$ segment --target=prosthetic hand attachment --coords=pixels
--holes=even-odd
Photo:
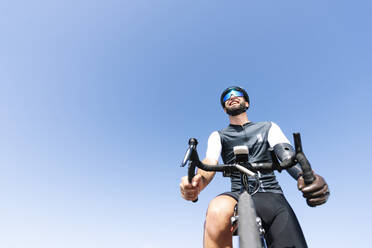
[[[298,180],[298,189],[302,191],[303,195],[303,197],[307,199],[306,200],[307,204],[311,207],[316,207],[316,206],[324,204],[328,199],[330,195],[329,187],[323,177],[314,173],[315,179],[313,183],[308,185],[306,185],[301,175]]]

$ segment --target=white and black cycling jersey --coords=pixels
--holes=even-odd
[[[243,125],[235,125],[231,124],[227,127],[219,131],[215,131],[209,136],[206,157],[213,160],[218,161],[220,154],[225,164],[230,164],[234,162],[235,158],[233,150],[233,146],[240,146],[244,145],[248,147],[249,154],[248,157],[248,162],[272,162],[271,156],[269,148],[281,143],[290,143],[283,133],[278,125],[272,122],[249,122]],[[274,172],[258,172],[260,184],[259,192],[265,192],[282,193],[282,189],[276,179]],[[241,190],[241,180],[239,172],[234,172],[231,177],[231,191],[235,192]],[[292,173],[289,173],[294,177]]]

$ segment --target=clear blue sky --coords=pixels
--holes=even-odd
[[[301,131],[304,148],[316,172],[322,175],[329,183],[332,194],[327,205],[310,209],[296,188],[296,183],[286,172],[277,176],[302,225],[309,247],[362,247],[370,232],[371,212],[370,186],[371,164],[369,160],[371,141],[372,22],[370,1],[296,1],[292,0],[276,1],[204,1],[167,0],[151,1],[121,1],[117,0],[97,1],[17,1],[0,2],[0,233],[0,246],[6,248],[108,248],[131,247],[142,248],[201,247],[204,216],[209,201],[216,195],[229,188],[229,180],[219,175],[202,194],[197,205],[184,201],[179,194],[179,183],[186,170],[179,167],[190,137],[199,138],[199,154],[205,154],[207,138],[212,131],[224,128],[229,123],[219,104],[220,92],[229,85],[237,84],[247,89],[252,104],[247,116],[253,121],[275,121],[291,141],[293,132]]]

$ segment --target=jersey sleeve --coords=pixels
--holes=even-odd
[[[213,131],[215,132],[212,132],[208,139],[207,151],[206,152],[206,158],[209,159],[213,160],[218,161],[219,157],[221,153],[222,148],[221,139],[219,134],[217,131]]]
[[[283,133],[280,128],[276,123],[272,122],[270,123],[272,123],[268,136],[268,140],[270,147],[274,147],[276,145],[281,143],[285,143],[290,144],[289,140],[286,137]],[[296,164],[296,165],[286,170],[293,178],[297,180],[302,172],[302,170],[299,164]]]
[[[276,145],[281,143],[285,143],[290,144],[289,140],[286,137],[283,133],[279,126],[276,123],[272,122],[271,121],[271,126],[269,130],[268,136],[268,140],[270,147],[274,147]]]

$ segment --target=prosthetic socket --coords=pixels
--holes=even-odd
[[[295,152],[293,148],[290,144],[286,143],[279,143],[273,147],[274,151],[275,154],[280,161],[283,162],[288,161],[286,162],[294,161],[295,159]],[[298,164],[288,169],[287,170],[290,175],[295,179],[297,180],[302,172],[301,168]]]

